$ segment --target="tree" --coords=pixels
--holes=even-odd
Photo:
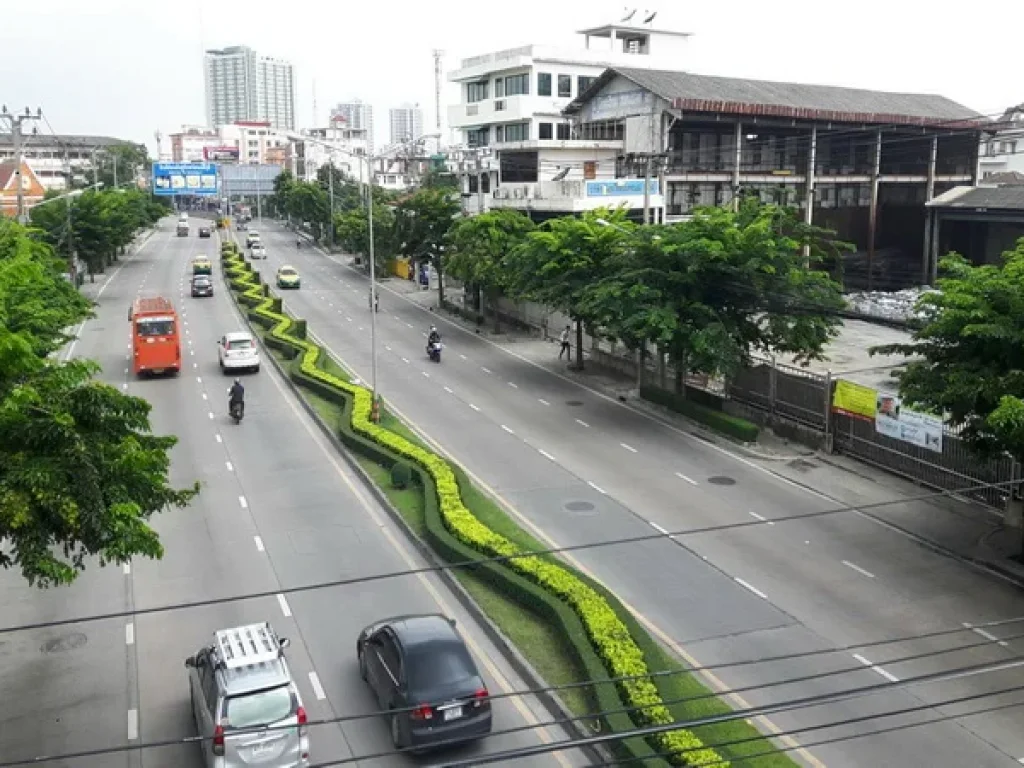
[[[361,207],[335,214],[334,222],[336,237],[343,249],[347,252],[369,257],[368,220],[366,210]],[[379,270],[383,268],[385,262],[395,250],[395,213],[391,207],[376,203],[373,210],[374,244],[375,268]]]
[[[87,186],[98,181],[107,189],[112,189],[118,186],[125,186],[140,176],[147,176],[152,165],[145,145],[128,143],[118,143],[107,146],[97,152],[94,157],[96,164],[95,172],[88,178],[84,180]]]
[[[169,452],[176,438],[152,435],[148,422],[149,404],[92,379],[99,366],[89,361],[60,362],[52,356],[68,338],[65,331],[89,315],[90,305],[60,274],[59,265],[48,246],[29,237],[25,229],[12,223],[0,224],[0,538],[9,544],[0,554],[0,567],[18,567],[29,583],[45,586],[72,583],[90,556],[98,556],[100,563],[124,562],[135,556],[161,557],[162,551],[158,536],[147,524],[152,515],[172,505],[184,507],[198,491],[198,486],[179,490],[168,486]]]
[[[395,239],[402,254],[412,259],[430,262],[438,274],[439,303],[444,304],[443,278],[445,250],[448,246],[449,233],[461,210],[460,202],[451,189],[442,187],[420,188],[397,206]]]
[[[486,304],[492,310],[496,333],[499,329],[498,299],[508,283],[509,267],[506,261],[507,256],[524,241],[527,234],[535,229],[535,225],[529,217],[518,211],[507,209],[497,209],[476,216],[458,219],[452,228],[449,239],[451,249],[446,258],[446,272],[470,286],[474,286],[486,296]]]

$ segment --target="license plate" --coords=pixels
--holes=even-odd
[[[461,717],[463,710],[461,706],[457,706],[449,709],[444,710],[444,720],[449,721],[457,719]]]
[[[270,753],[273,749],[273,745],[265,743],[263,744],[257,744],[252,747],[252,755],[255,757],[261,756]]]

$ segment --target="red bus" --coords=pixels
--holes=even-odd
[[[139,297],[133,302],[129,317],[132,327],[133,371],[135,375],[166,373],[177,374],[181,367],[181,350],[178,318],[174,308],[170,301],[162,297]]]

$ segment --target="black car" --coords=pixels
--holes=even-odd
[[[452,619],[435,614],[401,616],[380,621],[364,629],[357,639],[357,653],[361,675],[373,691],[381,710],[397,710],[390,717],[391,736],[395,747],[427,748],[475,740],[490,733],[492,726],[492,710],[488,690]]]
[[[192,278],[191,285],[191,297],[207,296],[211,297],[215,294],[211,278],[207,275],[196,275]]]
[[[199,227],[198,234],[200,238],[211,238],[211,228],[208,226]]]

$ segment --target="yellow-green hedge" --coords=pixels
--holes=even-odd
[[[270,332],[276,339],[302,349],[301,370],[305,375],[348,394],[353,400],[351,425],[354,431],[424,468],[436,483],[441,513],[447,528],[457,539],[485,556],[507,557],[520,554],[521,550],[509,540],[487,528],[463,504],[454,472],[445,460],[371,421],[372,395],[370,391],[326,373],[316,364],[323,351],[317,344],[290,334],[294,320],[272,310],[273,299],[266,296],[257,275],[249,269],[235,247],[222,250],[226,275],[234,288],[255,313],[274,323]],[[652,680],[642,677],[649,673],[643,654],[614,610],[601,595],[556,563],[534,556],[527,556],[505,561],[510,568],[567,602],[580,618],[591,642],[613,678],[638,677],[618,684],[627,706],[638,708],[631,715],[638,725],[667,725],[674,721]],[[696,735],[684,728],[652,736],[660,752],[676,754],[668,759],[676,765],[729,765],[718,753],[704,745]]]

